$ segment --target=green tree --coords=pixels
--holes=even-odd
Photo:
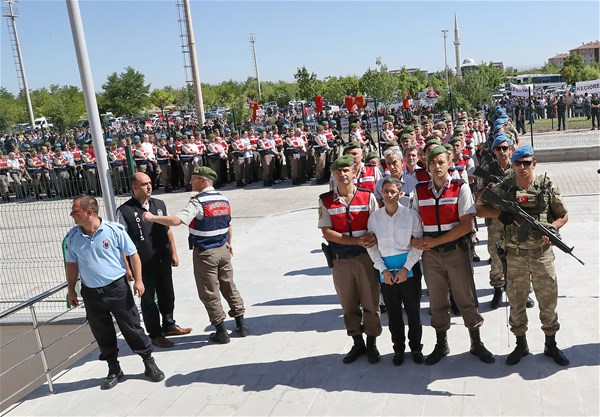
[[[379,101],[386,103],[391,103],[398,89],[398,80],[394,75],[390,74],[386,65],[381,60],[381,58],[377,58],[376,63],[377,70],[369,68],[362,76],[359,81],[359,89]]]
[[[155,106],[161,109],[161,112],[164,112],[164,108],[169,106],[173,104],[175,100],[174,94],[163,89],[156,89],[151,92],[150,97],[150,102]]]
[[[4,87],[0,87],[0,132],[6,132],[11,127],[20,121],[20,117],[19,104],[18,100],[9,92]]]
[[[120,74],[114,73],[108,76],[107,80],[103,85],[105,103],[114,114],[125,115],[130,117],[140,113],[145,108],[150,104],[149,96],[150,84],[145,84],[145,76],[131,67],[126,67],[124,72]]]
[[[305,66],[297,69],[297,72],[293,75],[297,83],[298,87],[299,98],[309,101],[313,101],[315,96],[318,95],[320,88],[320,83],[315,73],[310,73]]]
[[[54,128],[60,132],[64,132],[70,127],[76,126],[78,121],[85,115],[86,111],[84,96],[77,86],[67,86],[51,85],[49,92],[50,98],[45,109],[43,111],[45,116],[49,117],[52,121]]]
[[[331,76],[333,77],[326,77],[322,84],[322,92],[324,99],[333,103],[341,104],[345,96],[353,95],[354,96],[359,93],[359,82],[358,78],[354,76],[338,77]]]
[[[568,84],[574,84],[579,81],[593,80],[599,78],[600,72],[600,67],[598,63],[584,64],[583,57],[578,54],[572,53],[565,61],[561,73]]]

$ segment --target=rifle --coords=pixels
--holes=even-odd
[[[561,240],[559,236],[550,229],[540,223],[522,209],[517,203],[509,201],[503,199],[489,188],[486,188],[481,197],[485,201],[494,205],[500,206],[502,210],[511,214],[515,218],[522,228],[535,231],[548,238],[552,244],[565,253],[570,255],[583,265],[585,265],[583,261],[576,257],[572,252],[574,247],[570,248]]]
[[[480,177],[488,181],[489,182],[495,183],[499,183],[503,181],[503,178],[493,175],[488,172],[484,169],[479,166],[473,171],[473,175]]]

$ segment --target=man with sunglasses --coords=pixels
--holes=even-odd
[[[510,320],[511,330],[516,336],[516,346],[506,359],[507,365],[514,365],[529,353],[526,337],[527,323],[526,303],[531,284],[538,300],[542,329],[545,334],[545,343],[544,354],[553,358],[558,365],[567,366],[570,360],[557,348],[555,336],[560,327],[556,310],[558,294],[558,290],[554,265],[554,255],[548,238],[530,230],[523,230],[512,215],[488,204],[478,204],[477,215],[486,218],[498,218],[504,225],[504,237],[506,245],[507,263],[507,292],[510,305]],[[536,166],[533,147],[526,145],[516,150],[511,157],[514,175],[509,177],[495,187],[494,191],[504,199],[515,202],[527,213],[552,230],[558,235],[558,230],[568,222],[568,214],[557,187],[544,175],[536,175],[534,170]]]

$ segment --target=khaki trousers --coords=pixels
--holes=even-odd
[[[505,283],[504,274],[502,267],[502,262],[498,255],[495,243],[502,241],[502,233],[505,226],[497,219],[490,219],[489,225],[487,227],[488,236],[487,247],[491,261],[491,267],[489,276],[490,280],[490,285],[495,288],[503,287]]]
[[[343,310],[343,317],[348,336],[361,336],[363,332],[369,336],[379,336],[382,331],[379,306],[380,290],[379,277],[368,254],[362,254],[353,258],[347,259],[333,259],[333,280],[336,292]]]
[[[193,252],[193,265],[194,273],[198,294],[207,311],[211,324],[216,325],[224,321],[226,317],[221,301],[221,293],[231,308],[228,313],[230,317],[236,317],[244,315],[245,311],[243,300],[240,295],[233,281],[233,271],[231,261],[231,256],[227,244],[217,248],[202,250],[198,247],[194,247]]]

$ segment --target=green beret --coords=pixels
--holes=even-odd
[[[377,152],[373,151],[367,154],[365,160],[368,161],[374,158],[378,158],[379,156]]]
[[[452,145],[457,142],[462,142],[462,138],[458,136],[453,136],[447,143],[451,145]]]
[[[137,143],[141,142],[141,139],[140,138],[136,138],[132,141],[135,143]]]
[[[388,121],[393,121],[391,122],[395,121],[395,117],[392,115],[388,115],[387,118]]]
[[[384,146],[384,150],[385,149],[393,147],[399,147],[399,146],[398,142],[394,140],[394,141],[387,142]]]
[[[358,124],[356,123],[351,123],[350,126],[351,129],[359,127],[358,126]]]
[[[457,133],[463,132],[465,131],[464,126],[460,125],[457,125],[454,129],[454,131],[452,132]]]
[[[333,171],[342,167],[350,167],[354,165],[354,158],[350,155],[345,155],[338,158],[333,162],[331,167],[331,171]]]
[[[76,143],[75,141],[74,141],[69,141],[68,144],[72,146],[77,144]]]
[[[210,134],[206,137],[209,139],[212,139],[216,137],[215,134]]]
[[[317,131],[322,132],[320,131],[324,131],[324,127],[322,125],[318,125],[317,127]]]
[[[328,125],[328,121],[324,120],[326,121],[324,121],[320,124],[326,127],[328,127],[329,123]]]
[[[45,146],[49,148],[51,147],[51,146],[50,142],[45,142],[44,145]]]
[[[351,142],[345,146],[343,150],[344,155],[347,151],[357,148],[361,149],[361,145],[357,142]]]
[[[466,120],[471,121],[473,121],[473,119],[474,118],[470,117]]]
[[[415,128],[411,125],[409,125],[405,127],[404,130],[405,133],[410,133],[414,132]]]
[[[434,144],[439,146],[440,144],[441,146],[441,142],[439,139],[435,138],[427,141],[424,146],[424,149],[426,149],[430,146]]]
[[[209,179],[213,181],[217,181],[217,175],[214,170],[208,167],[204,166],[198,166],[193,169],[192,175],[198,175]]]
[[[452,144],[448,142],[448,143],[443,144],[442,146],[449,151],[452,151],[453,149]]]
[[[239,135],[239,132],[237,130],[233,130],[235,131],[232,131],[232,135]]]
[[[402,135],[400,137],[401,140],[406,139],[411,139],[412,137],[413,136],[409,133],[402,133]]]
[[[303,127],[304,125],[304,123],[302,122],[298,122],[296,125],[296,127]]]
[[[417,121],[419,120],[418,116],[414,115],[413,114],[412,119],[413,121]]]
[[[429,166],[432,160],[437,156],[444,153],[448,153],[448,150],[443,146],[439,145],[435,147],[429,152],[429,153],[427,157],[427,165]]]

